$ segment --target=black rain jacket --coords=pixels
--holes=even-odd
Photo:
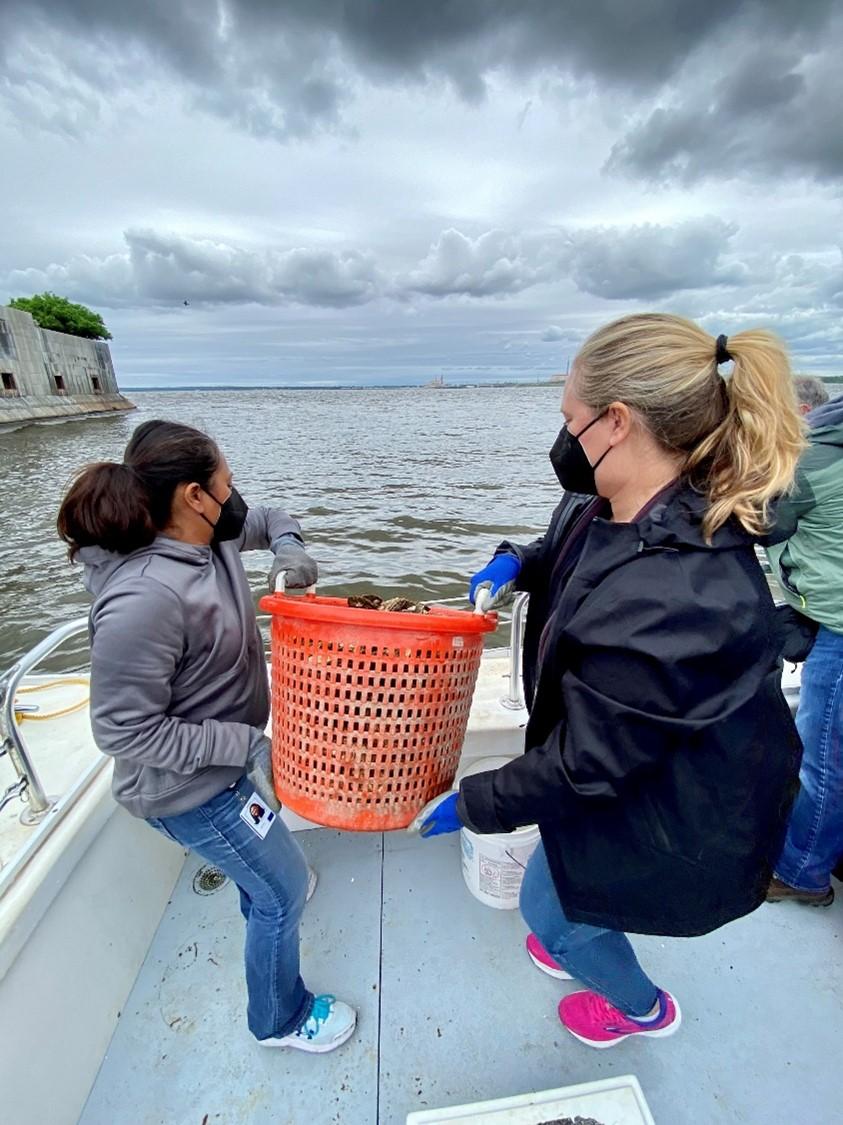
[[[524,669],[531,709],[524,755],[498,770],[465,778],[460,787],[459,813],[468,826],[479,832],[502,832],[537,822],[562,907],[570,920],[618,930],[676,936],[701,935],[755,909],[762,902],[779,853],[797,783],[801,745],[780,685],[779,638],[772,599],[750,536],[734,521],[721,528],[707,545],[701,532],[706,499],[680,484],[636,523],[614,523],[598,517],[589,522],[581,555],[566,585],[551,590],[550,577],[564,539],[589,499],[568,496],[554,514],[547,535],[525,549],[502,545],[523,559],[518,585],[532,594]]]

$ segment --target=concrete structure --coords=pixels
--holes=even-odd
[[[0,305],[0,431],[38,421],[104,414],[134,409],[134,405],[120,394],[107,343],[39,328],[30,313]]]

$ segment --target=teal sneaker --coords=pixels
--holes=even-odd
[[[327,1053],[342,1045],[350,1038],[356,1028],[357,1014],[353,1008],[329,994],[323,994],[314,997],[309,1015],[298,1030],[284,1037],[261,1040],[261,1045],[275,1047],[288,1047],[311,1053]]]

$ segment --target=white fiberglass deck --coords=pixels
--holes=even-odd
[[[303,973],[310,988],[334,992],[360,1009],[358,1036],[331,1055],[314,1056],[259,1047],[246,1032],[241,954],[243,926],[232,885],[202,897],[191,886],[200,861],[190,856],[122,1016],[81,1119],[81,1125],[247,1125],[402,1125],[410,1110],[470,1102],[630,1073],[637,1074],[658,1125],[830,1125],[843,1120],[840,1072],[843,1014],[841,975],[842,899],[826,910],[787,904],[770,906],[703,939],[635,938],[645,968],[680,999],[684,1025],[672,1039],[626,1042],[608,1051],[595,1051],[573,1040],[556,1020],[557,999],[577,985],[553,981],[532,967],[523,950],[525,928],[517,913],[493,911],[471,898],[461,877],[457,836],[424,842],[401,833],[359,836],[318,829],[298,836],[321,881],[302,923]]]

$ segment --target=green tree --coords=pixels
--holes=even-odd
[[[111,333],[107,329],[100,315],[83,305],[70,302],[70,301],[49,291],[29,297],[13,298],[9,303],[10,307],[30,313],[38,325],[43,328],[91,339],[112,339]]]

